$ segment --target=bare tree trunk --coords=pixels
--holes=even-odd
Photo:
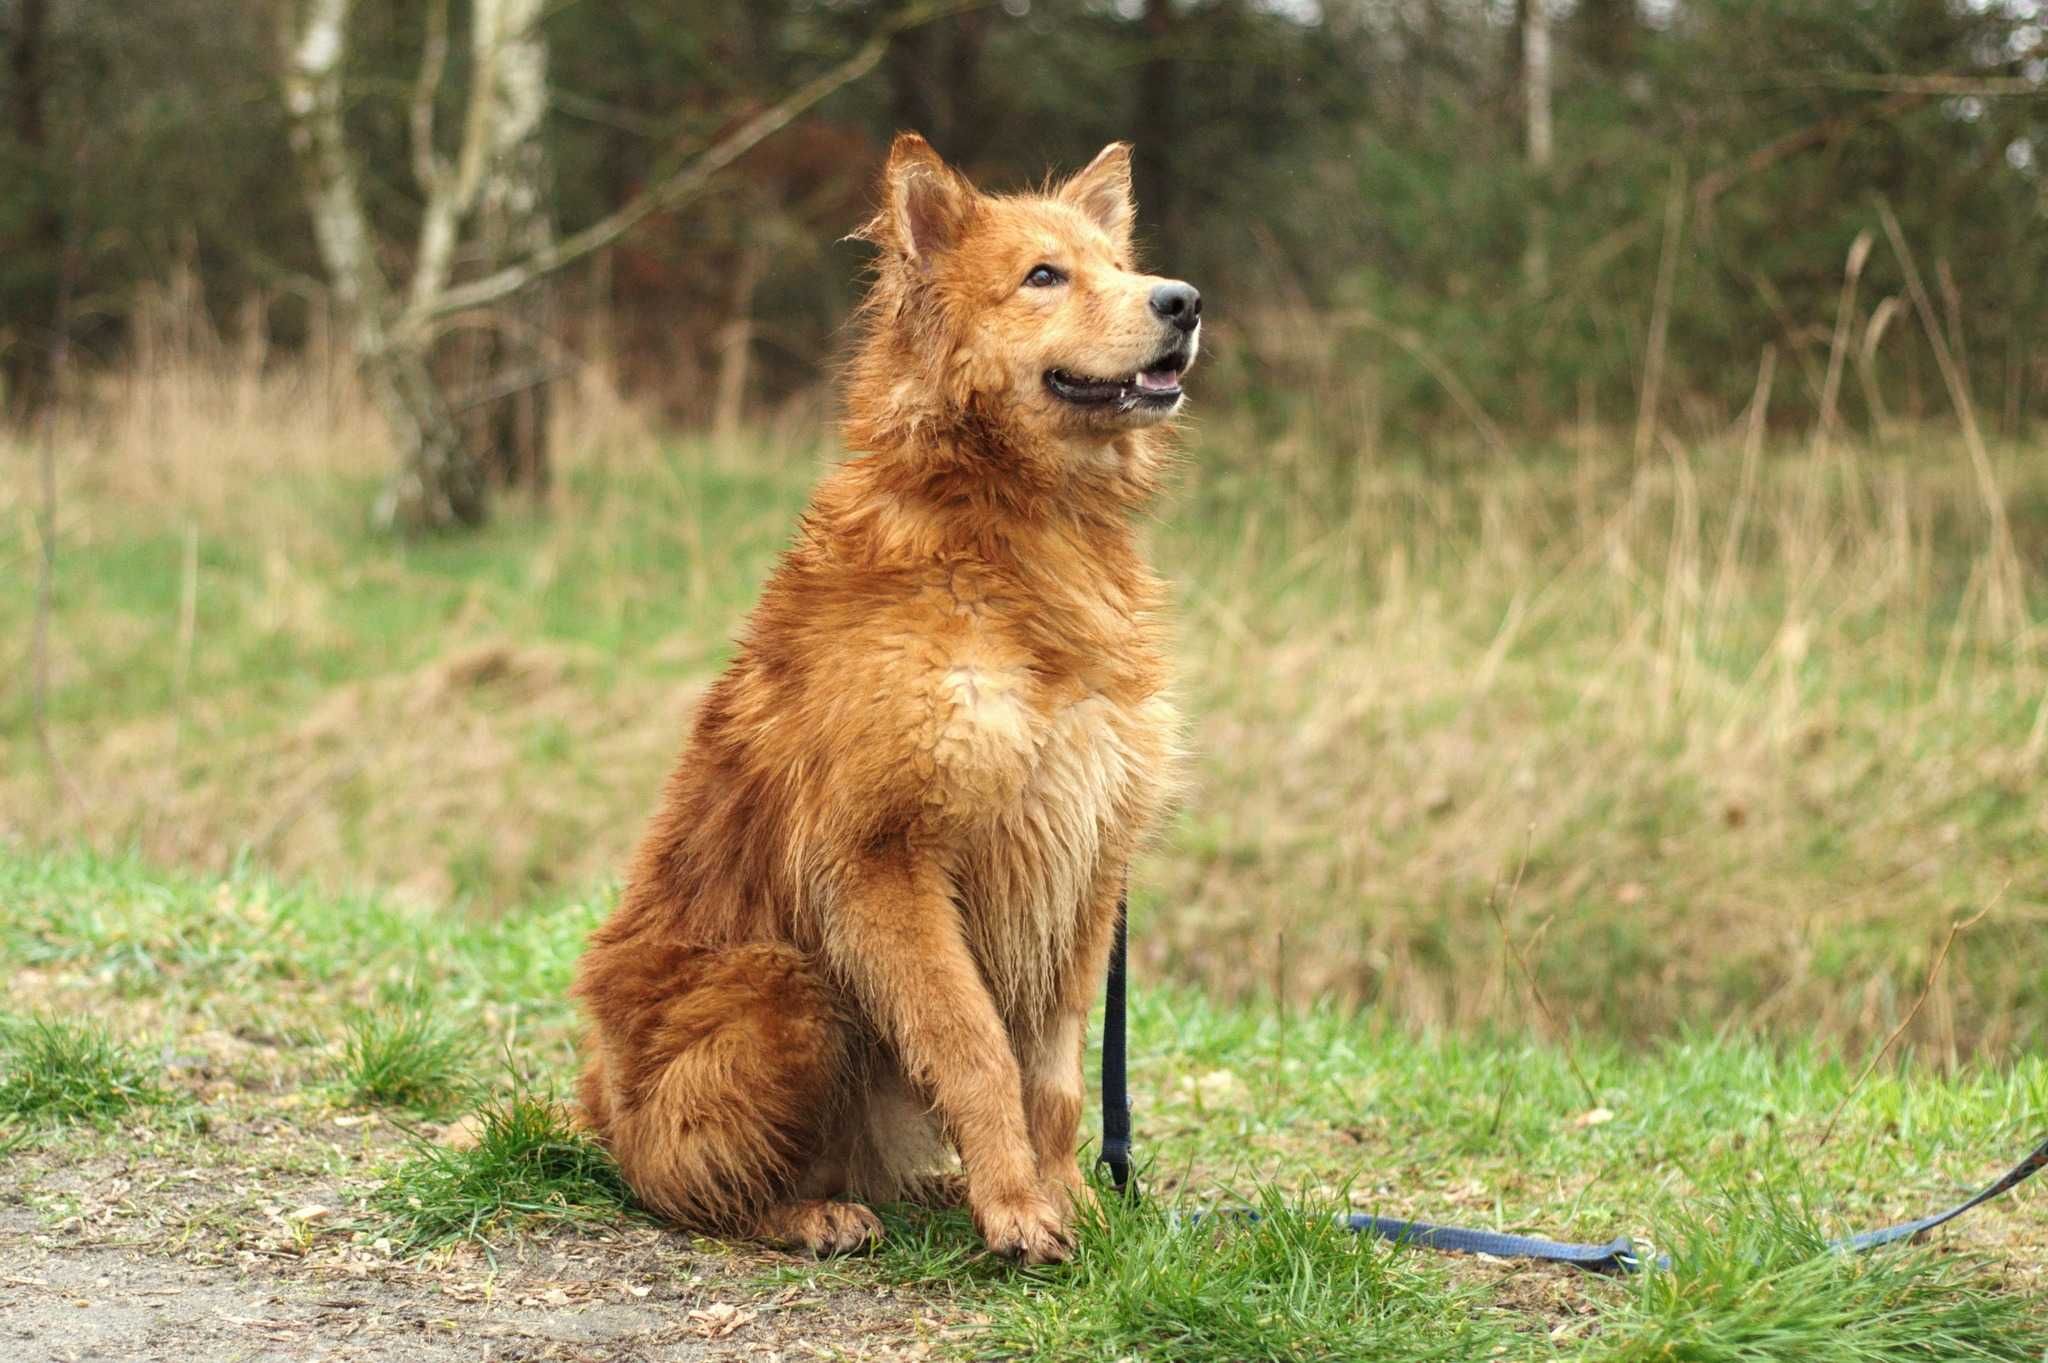
[[[906,29],[893,37],[884,61],[894,127],[919,130],[952,161],[969,161],[980,152],[993,130],[985,108],[984,84],[980,79],[980,58],[997,16],[990,7],[954,14],[942,22]]]
[[[1547,207],[1543,193],[1553,155],[1552,100],[1552,64],[1549,20],[1544,0],[1520,0],[1521,72],[1526,157],[1539,189],[1530,199],[1524,267],[1525,280],[1532,295],[1546,290],[1549,264]]]
[[[1141,211],[1152,223],[1151,243],[1154,259],[1168,266],[1178,257],[1178,207],[1172,149],[1178,141],[1175,122],[1177,72],[1172,48],[1175,24],[1171,0],[1145,0],[1142,20],[1145,56],[1138,73],[1134,165],[1135,195]]]
[[[48,0],[17,0],[7,54],[10,82],[8,122],[20,161],[34,170],[22,179],[35,200],[20,249],[48,261],[47,278],[56,279],[62,271],[65,251],[63,216],[55,199],[56,180],[50,172],[46,112],[49,79],[47,49]],[[37,334],[15,337],[0,350],[0,404],[10,405],[25,419],[53,400],[58,302],[54,290],[36,299],[35,314],[28,319]],[[23,193],[23,183],[17,182],[10,192]]]
[[[305,0],[290,31],[284,85],[291,141],[305,177],[308,205],[329,282],[348,320],[357,365],[399,448],[399,469],[376,502],[375,518],[382,525],[428,528],[481,523],[486,513],[483,485],[463,452],[456,425],[427,365],[427,332],[417,327],[394,328],[387,319],[391,292],[377,259],[344,131],[341,75],[346,53],[351,0]]]
[[[541,0],[486,0],[477,11],[496,10],[495,61],[484,50],[493,37],[480,24],[475,31],[477,70],[491,69],[496,87],[490,94],[500,112],[492,125],[478,212],[480,255],[486,273],[553,246],[549,165],[540,133],[547,105],[547,43],[540,26]],[[525,486],[537,495],[545,492],[552,478],[548,438],[552,380],[543,342],[553,333],[553,281],[541,280],[511,299],[499,324],[484,335],[484,383],[498,396],[479,404],[470,422],[472,443],[487,471],[505,486]]]
[[[1637,0],[1579,0],[1574,21],[1580,31],[1580,47],[1595,66],[1610,76],[1627,73],[1634,63],[1640,22],[1637,10]]]
[[[365,379],[399,446],[399,467],[373,505],[373,521],[382,527],[427,530],[481,525],[488,517],[488,492],[482,469],[465,448],[458,425],[429,366],[426,347],[409,337],[376,351],[359,348],[359,364]]]
[[[10,36],[8,58],[11,83],[11,121],[14,135],[24,148],[40,150],[45,144],[44,109],[47,87],[47,69],[45,55],[48,9],[46,0],[17,0],[15,20]]]

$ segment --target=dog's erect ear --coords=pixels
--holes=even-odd
[[[902,131],[894,140],[883,178],[884,203],[880,214],[858,235],[899,252],[919,267],[928,267],[932,259],[958,243],[972,215],[977,191],[963,176],[946,165],[920,134]]]
[[[1102,228],[1121,249],[1129,249],[1135,218],[1135,207],[1132,190],[1132,148],[1128,142],[1115,142],[1104,148],[1089,164],[1060,187],[1059,197],[1079,209]]]

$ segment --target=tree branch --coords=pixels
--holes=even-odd
[[[425,298],[415,289],[412,305],[400,325],[414,329],[448,314],[494,303],[522,289],[534,281],[620,239],[651,216],[676,207],[701,192],[713,177],[837,90],[865,76],[879,63],[892,38],[902,31],[986,2],[914,4],[892,16],[852,56],[817,76],[779,102],[753,115],[684,165],[661,176],[613,213],[508,266]]]
[[[422,214],[408,313],[422,309],[441,294],[446,285],[461,222],[473,208],[482,179],[497,96],[497,69],[503,37],[501,0],[475,0],[472,9],[472,64],[461,141],[453,171],[438,167]]]
[[[431,196],[437,192],[443,177],[443,170],[433,146],[434,107],[446,62],[448,42],[448,0],[428,0],[421,67],[413,89],[410,113],[411,150],[415,178],[423,195]]]
[[[1983,98],[2011,97],[2048,99],[2048,85],[2019,76],[1961,75],[1945,73],[1917,74],[1813,72],[1788,72],[1769,88],[1785,89],[1828,88],[1849,91],[1887,92],[1928,96],[1975,96]]]
[[[1911,109],[1931,97],[1928,91],[1910,88],[1845,113],[1833,115],[1763,145],[1738,161],[1702,176],[1694,190],[1694,218],[1702,234],[1711,229],[1712,203],[1737,183],[1803,151],[1830,143],[1863,125]]]

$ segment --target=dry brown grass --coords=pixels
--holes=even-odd
[[[1491,889],[1528,856],[1514,921],[1565,989],[1611,1018],[1712,1017],[1739,998],[1747,1021],[1870,1035],[1896,1015],[1952,915],[1985,903],[2010,881],[2023,900],[1999,909],[1978,962],[2004,955],[2001,994],[2023,996],[2039,958],[2010,951],[2040,918],[2048,813],[2040,799],[2048,695],[2041,626],[2003,635],[1984,613],[1970,472],[1945,448],[1826,455],[1773,451],[1745,495],[1739,447],[1673,444],[1644,468],[1604,456],[1435,479],[1408,472],[1365,475],[1342,517],[1286,504],[1242,520],[1236,552],[1205,547],[1180,568],[1189,589],[1188,667],[1209,778],[1175,854],[1157,866],[1166,902],[1192,906],[1163,923],[1172,965],[1215,982],[1287,976],[1290,990],[1394,998],[1406,1014],[1456,1024],[1518,1015],[1510,964],[1482,907]],[[2008,1039],[2030,1023],[1978,1015],[1979,1039]],[[1957,1038],[1955,1007],[1937,992],[1935,1036]]]
[[[1990,610],[1983,482],[1958,444],[1935,435],[1865,447],[1662,436],[1646,460],[1598,438],[1516,460],[1409,462],[1213,420],[1199,429],[1183,486],[1161,518],[1159,558],[1183,589],[1182,663],[1198,778],[1186,813],[1139,873],[1142,963],[1235,995],[1268,990],[1376,1001],[1411,1020],[1463,1026],[1528,1019],[1486,896],[1527,857],[1507,919],[1557,1008],[1576,1023],[1641,1032],[1681,1019],[1875,1040],[1902,1018],[1951,919],[2005,896],[1958,945],[1910,1035],[1947,1053],[2040,1038],[2048,1015],[2040,925],[2048,911],[2048,639],[2038,596],[2048,537],[2048,463],[2018,447],[1988,452],[2035,605],[2018,622]],[[59,796],[34,757],[21,682],[5,691],[0,830],[31,843],[80,840],[209,867],[246,854],[296,876],[400,888],[421,902],[504,906],[611,875],[638,830],[698,687],[714,670],[824,451],[808,418],[721,445],[664,434],[587,369],[557,411],[562,478],[548,508],[508,502],[496,526],[473,539],[393,544],[363,529],[363,511],[389,453],[352,385],[327,364],[250,364],[251,346],[202,339],[160,344],[151,363],[110,379],[58,434],[62,496],[51,734],[82,798]],[[27,461],[8,449],[0,497],[0,570],[24,580],[36,557]],[[25,594],[0,606],[8,640],[26,637]]]

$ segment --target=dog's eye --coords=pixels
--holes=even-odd
[[[1043,288],[1066,282],[1066,275],[1051,265],[1042,263],[1037,265],[1028,273],[1023,282],[1026,287]]]

